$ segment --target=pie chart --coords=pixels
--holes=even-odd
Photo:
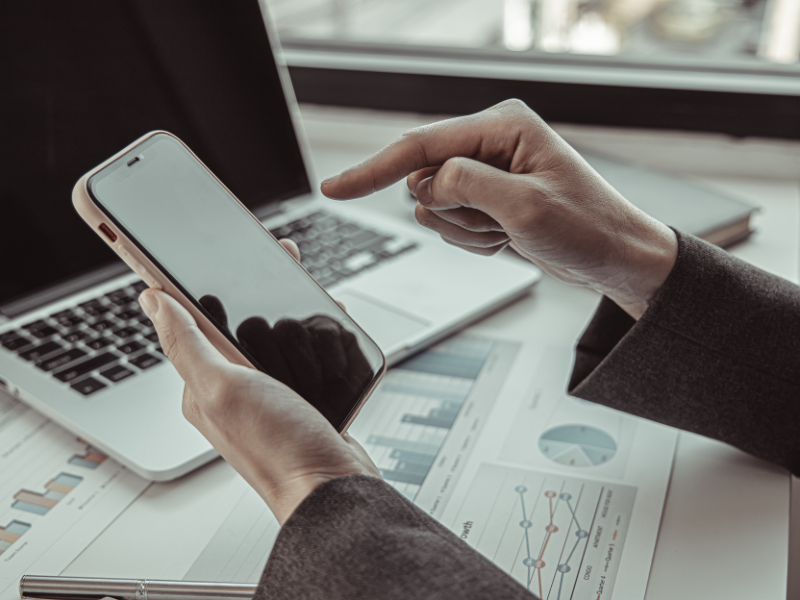
[[[616,452],[617,445],[614,439],[607,433],[594,427],[582,425],[562,425],[550,429],[543,433],[539,440],[539,449],[548,458],[559,464],[577,467],[589,467],[601,465],[612,459]]]

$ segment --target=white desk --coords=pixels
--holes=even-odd
[[[786,599],[790,477],[783,471],[722,444],[688,434],[681,434],[646,599],[706,600],[710,598],[776,600]],[[572,143],[648,163],[647,159],[694,176],[706,183],[764,207],[757,224],[760,232],[733,252],[765,269],[798,281],[800,202],[797,182],[791,179],[800,163],[800,147],[791,144],[762,142],[730,142],[717,136],[617,132],[587,128],[558,128]],[[64,575],[122,577],[179,578],[192,563],[195,555],[188,549],[204,547],[246,485],[220,460],[179,481],[153,485],[68,568]],[[427,120],[410,116],[377,116],[355,111],[334,111],[305,107],[304,115],[318,180],[356,162],[411,127]],[[591,291],[574,288],[546,277],[529,297],[478,324],[477,331],[533,336],[572,345],[588,321],[599,298]],[[412,207],[403,186],[397,186],[356,203],[366,210],[382,211],[412,220]],[[753,176],[769,172],[769,180]]]

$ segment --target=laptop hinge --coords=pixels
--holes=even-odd
[[[61,283],[30,295],[19,298],[0,306],[0,324],[4,315],[6,319],[12,319],[51,303],[81,291],[91,286],[99,284],[131,271],[125,263],[118,262],[113,264]]]

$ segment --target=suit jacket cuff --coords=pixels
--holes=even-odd
[[[800,343],[800,287],[758,269],[697,238],[678,233],[679,251],[674,269],[638,323],[605,297],[577,346],[576,360],[568,390],[575,396],[730,443],[746,451],[800,473]]]
[[[254,600],[314,599],[337,600],[408,600],[418,598],[427,600],[500,598],[533,600],[528,591],[380,479],[364,476],[348,476],[319,485],[300,505],[284,525],[273,549]]]

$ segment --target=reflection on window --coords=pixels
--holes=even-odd
[[[797,64],[800,53],[800,0],[268,0],[282,39],[350,42],[397,46],[402,45],[489,49],[531,54],[562,53],[632,57],[661,62],[690,58],[736,65],[744,63],[752,66],[771,63]]]

